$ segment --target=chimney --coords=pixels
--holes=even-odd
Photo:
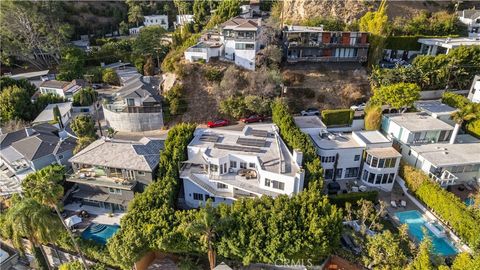
[[[302,165],[303,158],[303,154],[300,150],[296,149],[294,149],[293,152],[293,158],[298,165],[299,166],[301,167]]]
[[[26,136],[28,137],[32,136],[35,132],[35,130],[29,127],[25,127]]]

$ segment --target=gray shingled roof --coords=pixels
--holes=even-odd
[[[220,25],[222,26],[221,27],[225,29],[256,29],[258,28],[258,24],[255,20],[251,19],[245,19],[240,17],[236,17],[229,20]]]
[[[106,140],[102,138],[94,142],[78,153],[69,160],[70,162],[93,165],[127,169],[152,172],[158,164],[159,160],[160,152],[163,148],[163,140],[144,138],[137,142],[133,141],[117,140]]]

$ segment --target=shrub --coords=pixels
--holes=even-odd
[[[111,85],[116,85],[116,86],[120,85],[120,80],[117,74],[113,69],[109,68],[103,70],[102,78],[103,82],[104,82]]]
[[[207,67],[205,71],[205,76],[208,81],[213,82],[219,82],[221,81],[223,77],[223,73],[220,69],[212,67]]]
[[[377,201],[378,195],[378,191],[370,191],[366,192],[356,192],[344,194],[340,194],[332,196],[329,196],[329,201],[333,204],[339,207],[344,207],[347,202],[353,205],[356,205],[356,202],[362,199],[370,201],[375,203]]]
[[[350,109],[337,109],[333,110],[323,110],[321,114],[323,123],[328,126],[337,125],[349,125],[353,122],[354,111]]]
[[[380,106],[374,106],[367,108],[365,111],[365,116],[364,120],[365,130],[379,130],[381,125],[382,114],[382,110]]]
[[[421,171],[403,163],[402,163],[399,174],[405,181],[410,190],[422,201],[434,212],[450,226],[458,235],[464,241],[472,248],[477,251],[480,247],[480,234],[477,232],[480,225],[479,219],[458,197],[439,186],[438,184],[430,180],[428,176]]]
[[[443,103],[455,108],[462,108],[471,102],[469,101],[467,97],[447,91],[443,93],[442,98],[442,103]]]
[[[472,121],[468,123],[467,122],[466,129],[467,133],[468,133],[473,136],[480,139],[480,119],[478,120]]]

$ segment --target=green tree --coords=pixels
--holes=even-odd
[[[164,40],[166,33],[165,29],[162,27],[157,25],[153,26],[143,27],[137,37],[134,41],[132,45],[133,53],[141,55],[151,54],[155,58],[159,57],[159,58],[163,59],[168,50],[167,44]]]
[[[109,68],[103,70],[102,79],[103,82],[112,85],[119,86],[120,84],[120,79],[117,73],[113,69]]]
[[[401,247],[401,241],[399,237],[387,230],[380,233],[376,234],[372,236],[368,236],[365,249],[366,249],[365,253],[362,258],[363,262],[368,268],[373,269],[402,269],[407,263],[407,257]]]
[[[452,143],[454,143],[459,130],[466,122],[473,121],[480,118],[480,113],[476,111],[476,107],[472,104],[469,104],[464,107],[452,113],[451,117],[454,122],[455,122],[455,126],[451,136],[450,141]]]
[[[224,114],[228,116],[233,118],[237,118],[237,119],[245,116],[248,110],[244,98],[239,96],[240,97],[229,97],[221,102],[219,107],[219,111]]]
[[[132,5],[134,6],[130,6],[128,12],[128,22],[133,23],[135,23],[138,28],[139,22],[142,22],[144,17],[143,14],[142,9],[140,5]]]
[[[432,242],[431,240],[428,236],[424,238],[420,244],[417,254],[412,262],[408,265],[407,270],[432,270],[436,269],[434,268],[430,259],[432,247]],[[426,235],[426,232],[424,232],[424,235]]]
[[[129,30],[128,23],[124,21],[122,21],[119,25],[119,31],[120,35],[127,35],[129,34]]]
[[[19,119],[29,121],[33,119],[32,110],[32,104],[30,98],[30,96],[27,91],[17,86],[11,86],[3,89],[0,94],[0,116],[2,122],[6,122],[10,120]]]
[[[83,78],[84,71],[85,61],[86,56],[84,51],[79,48],[75,47],[67,47],[61,50],[61,61],[58,67],[59,72],[57,76],[59,80],[67,81],[71,81],[71,80]]]
[[[365,110],[365,118],[364,120],[365,130],[379,130],[381,126],[382,114],[382,110],[381,106],[377,106],[373,105],[372,106],[368,106]]]
[[[54,243],[58,236],[61,230],[61,226],[57,219],[53,218],[52,214],[49,208],[39,203],[35,200],[30,198],[23,198],[13,204],[0,218],[1,232],[2,238],[11,240],[13,245],[24,254],[25,248],[21,239],[24,237],[28,239],[32,245],[32,252],[35,257],[38,269],[47,269],[47,261],[41,250],[41,244]]]
[[[386,36],[388,36],[388,27],[387,4],[387,0],[382,0],[376,12],[368,12],[360,18],[359,23],[359,27],[360,31],[370,32],[369,40],[370,46],[369,48],[368,59],[369,66],[375,66],[381,58],[385,46]]]
[[[61,103],[65,102],[64,98],[58,95],[51,93],[47,93],[49,94],[40,94],[35,101],[33,105],[35,110],[34,110],[35,115],[39,114],[41,112],[50,104]]]
[[[455,259],[452,266],[451,265],[451,270],[455,270],[474,269],[480,269],[480,256],[478,253],[473,255],[473,256],[465,252],[458,254]]]
[[[193,15],[195,24],[198,32],[203,28],[203,26],[207,24],[210,15],[210,11],[211,1],[209,0],[194,0],[193,5]]]
[[[97,139],[94,137],[85,136],[83,137],[79,137],[77,141],[77,143],[73,151],[74,155],[75,154],[79,152],[95,141]]]
[[[382,86],[377,89],[374,89],[374,94],[371,99],[371,103],[374,105],[389,105],[393,108],[399,109],[402,108],[410,108],[416,100],[420,99],[420,89],[418,85],[411,83],[397,83],[390,85],[386,86]]]
[[[91,106],[97,100],[97,96],[98,94],[93,88],[89,87],[82,89],[73,95],[73,105],[76,106]]]
[[[86,262],[80,249],[72,233],[67,225],[64,221],[60,211],[60,205],[64,194],[64,190],[61,184],[64,178],[65,168],[60,165],[51,165],[46,167],[45,167],[40,170],[30,174],[22,181],[22,190],[27,198],[31,198],[44,205],[54,209],[59,219],[68,233],[72,242],[74,245],[77,252],[80,256],[85,269],[88,269]]]
[[[254,95],[247,95],[249,96],[245,96],[244,101],[245,104],[247,109],[251,112],[256,114],[265,115],[269,115],[271,110],[271,100]]]
[[[22,79],[16,80],[9,77],[3,76],[4,77],[0,77],[0,93],[5,88],[12,86],[16,86],[20,88],[25,90],[30,96],[34,95],[34,94],[37,90],[36,86],[31,83],[25,79]]]
[[[71,127],[73,131],[75,133],[77,137],[90,137],[95,138],[97,137],[96,132],[95,122],[91,116],[87,115],[79,115],[75,117],[71,123]]]
[[[59,126],[62,130],[64,127],[62,118],[58,105],[53,108],[53,114],[54,120],[57,124],[58,123]]]
[[[155,65],[153,62],[153,59],[151,55],[150,54],[147,58],[145,65],[143,67],[143,74],[146,76],[152,76],[154,75]]]
[[[216,267],[216,245],[217,231],[222,224],[222,221],[216,212],[211,203],[211,201],[208,201],[205,207],[200,209],[196,215],[196,217],[192,223],[188,224],[187,232],[192,234],[199,239],[200,243],[207,249],[208,258],[210,267],[211,270]]]

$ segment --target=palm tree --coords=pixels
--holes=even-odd
[[[451,118],[454,120],[455,124],[454,130],[453,132],[449,143],[452,144],[454,143],[457,135],[460,128],[466,121],[470,121],[475,119],[478,118],[478,112],[477,114],[476,109],[473,104],[469,104],[464,107],[456,112],[452,113]]]
[[[215,211],[215,208],[212,206],[211,201],[207,201],[205,208],[200,209],[196,216],[195,220],[187,226],[187,231],[199,237],[200,241],[207,247],[207,251],[210,268],[211,269],[215,268],[216,264],[216,258],[215,243],[217,235],[217,231],[222,221],[220,221],[218,216]]]
[[[14,203],[0,219],[1,236],[11,240],[12,244],[23,254],[25,250],[25,246],[23,245],[22,238],[24,237],[28,239],[32,245],[32,252],[39,268],[44,268],[41,266],[45,265],[46,261],[41,248],[41,244],[53,243],[60,234],[61,226],[57,219],[52,218],[52,214],[49,208],[39,203],[35,200],[31,198],[24,198]],[[44,257],[40,256],[41,253]]]
[[[67,231],[75,248],[81,259],[83,265],[86,270],[88,270],[88,266],[82,253],[75,239],[73,234],[61,215],[59,208],[59,204],[63,196],[64,190],[62,185],[60,184],[64,176],[64,167],[59,165],[50,165],[34,173],[28,175],[22,182],[22,188],[26,197],[32,198],[46,206],[53,208]]]
[[[128,12],[128,21],[131,23],[136,23],[137,28],[138,27],[138,23],[144,18],[142,13],[142,9],[141,6],[137,5],[135,5],[131,7]]]

